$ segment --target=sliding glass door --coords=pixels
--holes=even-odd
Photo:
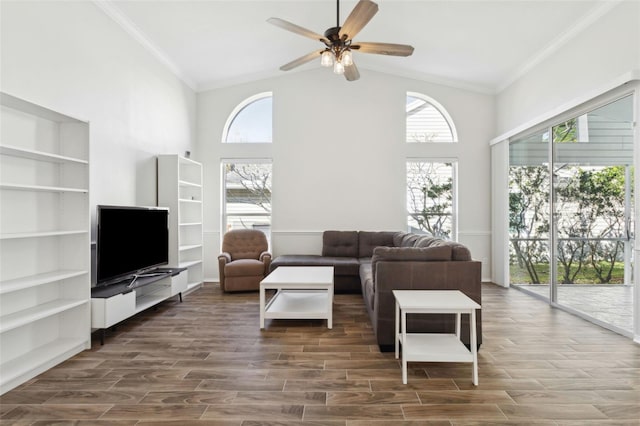
[[[550,221],[549,192],[550,185],[548,161],[549,153],[549,131],[542,131],[510,143],[509,191],[510,275],[510,283],[527,286],[529,290],[545,298],[549,297],[550,269],[549,225]]]
[[[632,223],[633,129],[633,99],[630,95],[623,98],[561,123],[552,127],[553,149],[553,230],[556,265],[555,278],[557,303],[580,312],[585,312],[597,320],[623,330],[633,330],[631,283],[633,235]]]
[[[510,141],[510,242],[512,253],[510,272],[511,283],[550,299],[554,303],[589,317],[595,321],[621,331],[631,331],[633,327],[632,263],[633,231],[633,97],[629,95],[554,125],[533,136]]]

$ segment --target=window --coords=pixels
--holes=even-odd
[[[446,239],[456,239],[456,223],[455,219],[456,203],[455,184],[456,166],[455,162],[433,162],[415,160],[407,162],[407,193],[408,227],[409,231],[419,233],[428,232],[435,236]]]
[[[410,143],[419,142],[457,142],[457,136],[455,128],[449,115],[443,107],[434,100],[424,95],[417,93],[408,92],[406,99],[406,142]]]
[[[272,143],[272,92],[264,92],[248,98],[239,104],[231,113],[224,128],[222,142],[227,143]]]
[[[271,223],[272,166],[271,162],[256,160],[239,160],[227,161],[223,160],[222,164],[223,198],[222,226],[225,232],[232,229],[261,229],[269,239]]]
[[[537,127],[509,140],[509,282],[516,288],[544,297],[557,306],[566,308],[615,330],[633,333],[633,282],[635,233],[633,219],[636,215],[634,207],[634,97],[625,91],[600,98],[551,119]]]

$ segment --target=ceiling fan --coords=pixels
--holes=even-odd
[[[332,67],[336,74],[344,74],[348,81],[356,80],[361,76],[353,60],[352,51],[358,51],[364,53],[397,56],[410,56],[415,48],[409,45],[387,43],[365,42],[354,42],[353,39],[372,18],[378,12],[378,5],[371,0],[360,0],[347,18],[342,26],[340,26],[340,9],[339,0],[337,0],[337,25],[328,29],[322,35],[279,18],[270,18],[266,21],[283,29],[320,41],[326,46],[322,49],[317,50],[292,61],[280,67],[282,71],[287,71],[320,57],[322,66]]]

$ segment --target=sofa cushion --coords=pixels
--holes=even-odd
[[[393,237],[393,247],[412,247],[419,236],[415,234],[402,232],[397,232]]]
[[[234,229],[224,235],[222,247],[222,252],[229,253],[232,260],[241,259],[258,259],[262,253],[268,250],[268,244],[266,236],[263,232],[252,229]]]
[[[452,248],[446,244],[442,246],[422,248],[400,247],[378,247],[374,250],[372,258],[372,271],[374,278],[376,271],[376,263],[379,261],[450,261],[452,257]]]
[[[418,248],[388,247],[377,247],[373,252],[372,263],[378,260],[383,260],[420,261],[446,261],[452,259],[452,247],[448,245],[443,245],[434,247]]]
[[[423,235],[425,236],[421,236],[414,242],[414,247],[430,247],[436,241],[443,241],[439,239],[430,235]]]
[[[271,263],[271,271],[280,266],[334,266],[334,275],[351,275],[358,276],[360,264],[358,258],[336,257],[313,255],[284,255],[276,257]]]
[[[325,231],[323,234],[323,239],[322,256],[341,257],[349,257],[358,258],[358,231]]]
[[[451,247],[452,251],[452,255],[451,260],[458,261],[467,261],[472,260],[470,252],[468,248],[462,244],[457,242],[439,239],[437,238],[431,238],[428,242],[426,241],[424,242],[429,244],[422,247],[440,247],[447,246]]]
[[[332,266],[332,264],[326,261],[326,259],[319,255],[282,255],[275,258],[271,263],[270,268],[272,272],[275,269],[280,266]]]
[[[264,276],[265,270],[265,264],[259,260],[253,259],[239,259],[224,265],[224,273],[226,277],[256,276]]]
[[[329,263],[330,265],[334,266],[334,275],[339,276],[337,275],[359,276],[360,263],[358,259],[354,257],[342,257],[336,256],[334,257],[324,257]]]
[[[397,232],[388,232],[382,231],[378,232],[364,231],[359,231],[359,240],[358,244],[359,248],[359,253],[358,257],[363,258],[371,257],[373,254],[373,248],[380,246],[393,246],[393,237]]]

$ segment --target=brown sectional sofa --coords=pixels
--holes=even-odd
[[[481,262],[473,260],[467,247],[462,244],[425,235],[400,232],[340,231],[324,231],[322,255],[280,255],[271,262],[271,271],[280,266],[334,266],[334,292],[361,292],[380,348],[384,351],[394,350],[395,304],[392,289],[455,289],[460,290],[481,305]],[[454,315],[433,315],[412,315],[408,317],[407,331],[434,332],[454,332]],[[461,333],[463,342],[469,345],[469,333],[468,318],[463,316]],[[478,347],[482,342],[481,311],[477,311],[477,325]]]

